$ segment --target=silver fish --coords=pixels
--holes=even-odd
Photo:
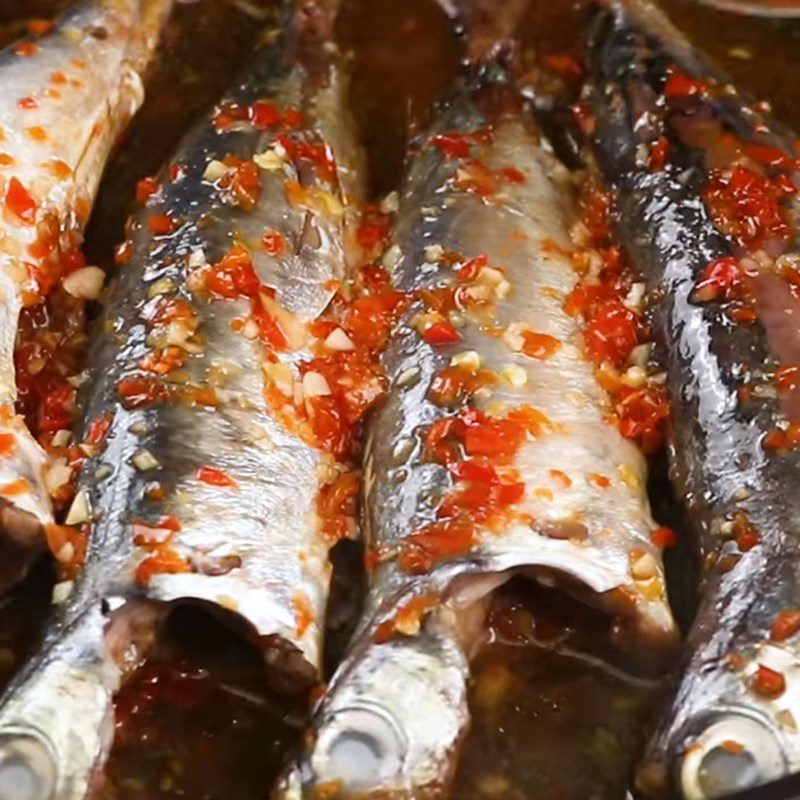
[[[344,84],[330,36],[334,4],[304,3],[288,12],[283,34],[261,47],[245,77],[187,137],[130,228],[129,257],[111,291],[89,361],[92,366],[82,437],[90,448],[70,515],[75,524],[91,525],[86,562],[78,579],[55,587],[61,607],[40,651],[10,688],[0,706],[0,797],[16,797],[13,787],[24,781],[28,800],[80,800],[110,747],[113,693],[144,656],[170,603],[193,601],[236,621],[263,650],[265,665],[277,690],[303,692],[319,678],[321,631],[329,583],[328,546],[314,511],[319,490],[337,469],[335,459],[283,423],[265,395],[267,373],[289,381],[306,350],[306,324],[321,315],[345,274],[344,233],[347,202],[356,195],[355,152],[342,102]],[[296,379],[295,392],[311,387]]]
[[[62,275],[61,258],[78,248],[106,160],[118,136],[144,99],[141,75],[149,62],[170,0],[94,0],[80,3],[57,22],[51,32],[40,38],[17,42],[0,53],[0,81],[4,88],[0,102],[0,194],[3,210],[0,226],[0,401],[3,411],[0,428],[4,449],[0,462],[0,484],[25,488],[0,500],[0,522],[5,536],[18,545],[13,557],[21,562],[15,570],[4,569],[3,582],[10,585],[24,573],[34,554],[47,549],[44,526],[54,521],[49,491],[56,489],[49,459],[14,408],[17,394],[13,356],[22,306],[43,301],[51,282],[65,282],[67,291],[87,299],[95,299],[102,284],[103,272],[95,267],[83,267],[72,277]]]
[[[355,642],[321,703],[307,754],[284,778],[280,798],[352,797],[433,798],[446,794],[469,718],[466,700],[470,657],[479,638],[487,596],[512,576],[522,574],[562,587],[619,616],[620,634],[656,651],[673,647],[676,632],[665,595],[660,552],[649,540],[654,527],[645,493],[645,462],[637,447],[606,419],[611,406],[582,347],[581,324],[563,308],[577,282],[570,228],[578,217],[573,186],[534,128],[524,119],[510,75],[499,58],[461,89],[414,154],[402,195],[393,242],[384,259],[398,288],[414,299],[386,350],[385,365],[393,384],[386,403],[370,422],[365,463],[365,533],[373,564],[365,616]],[[448,398],[449,379],[474,384]],[[488,512],[471,491],[485,492],[484,502],[497,504]]]
[[[744,790],[800,769],[800,742],[796,722],[800,713],[800,660],[798,600],[798,452],[789,440],[800,419],[797,389],[789,379],[800,362],[800,339],[795,321],[800,309],[792,280],[798,260],[796,140],[703,59],[655,6],[643,0],[602,3],[593,22],[589,106],[595,117],[594,152],[600,173],[615,195],[618,237],[649,286],[653,327],[673,407],[670,435],[671,475],[694,526],[703,567],[698,612],[688,636],[683,677],[647,752],[638,780],[643,792],[702,800]],[[667,155],[655,167],[650,154],[655,150]]]

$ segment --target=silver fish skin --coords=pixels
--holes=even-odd
[[[24,478],[27,490],[1,501],[0,520],[4,534],[19,545],[20,568],[3,578],[10,585],[24,573],[34,554],[47,548],[43,525],[54,522],[47,479],[48,457],[13,408],[17,395],[13,355],[21,309],[43,293],[35,275],[55,269],[62,253],[77,250],[104,167],[116,139],[143,100],[142,74],[152,55],[163,22],[171,4],[169,0],[93,0],[79,3],[56,22],[51,32],[40,38],[17,42],[0,52],[0,82],[4,88],[0,100],[0,151],[4,154],[0,175],[0,196],[3,207],[0,231],[0,403],[6,411],[0,422],[0,435],[11,442],[0,460],[0,481],[4,485]],[[94,285],[102,280],[102,272],[90,266],[85,273]],[[53,237],[56,247],[43,249],[35,245]]]
[[[659,10],[644,1],[600,4],[592,29],[589,106],[596,120],[593,151],[600,173],[616,198],[618,239],[642,274],[652,295],[652,325],[673,409],[669,441],[672,478],[693,522],[703,563],[700,606],[688,638],[682,679],[649,747],[638,779],[643,792],[703,800],[758,785],[800,769],[800,737],[797,732],[800,646],[792,621],[800,592],[797,500],[800,478],[797,450],[770,447],[767,437],[797,421],[797,391],[782,389],[773,381],[777,369],[798,364],[800,341],[795,321],[800,307],[782,268],[796,264],[800,253],[795,200],[783,196],[785,230],[760,241],[719,223],[708,192],[742,168],[758,179],[778,180],[780,172],[796,184],[794,137],[760,112],[695,51]],[[709,265],[725,258],[743,272],[742,295],[728,296],[708,282]],[[669,144],[663,169],[648,167],[648,154],[656,141]],[[736,303],[747,303],[754,314],[749,324],[735,321]],[[750,223],[732,212],[732,221]]]
[[[472,258],[488,256],[485,269],[470,286],[494,306],[493,321],[480,324],[464,312],[458,345],[431,346],[418,333],[427,308],[414,301],[391,338],[383,361],[392,384],[387,400],[368,425],[364,478],[365,537],[379,564],[370,577],[366,614],[352,647],[317,711],[312,743],[303,759],[287,774],[278,796],[284,800],[324,797],[437,798],[446,794],[469,718],[466,699],[470,655],[480,635],[487,595],[515,574],[556,583],[617,614],[636,642],[655,651],[673,646],[676,632],[665,596],[660,554],[650,541],[653,523],[645,493],[645,463],[640,451],[605,419],[610,405],[582,348],[580,324],[562,306],[578,280],[569,254],[574,248],[568,231],[578,215],[573,185],[522,113],[505,69],[493,64],[477,81],[465,84],[413,155],[401,200],[393,243],[385,258],[397,288],[408,293],[456,284],[449,251],[460,267]],[[433,378],[454,359],[494,372],[498,383],[482,387],[461,407],[504,418],[509,410],[532,406],[548,420],[536,436],[529,433],[509,463],[525,490],[506,526],[478,526],[473,544],[443,556],[426,571],[403,566],[419,531],[436,520],[441,501],[455,486],[447,468],[431,460],[423,444],[432,425],[459,412],[431,401]],[[512,181],[499,180],[495,195],[485,198],[465,189],[465,176],[477,160],[496,177],[508,166],[521,171]],[[518,351],[522,329],[556,338],[558,349],[542,361]],[[445,156],[434,137],[473,136],[469,155]],[[632,564],[644,556],[648,579],[637,582]],[[432,597],[436,606],[413,615],[414,604]],[[396,634],[385,644],[375,641],[388,624]],[[607,475],[611,483],[601,490],[591,474]],[[620,590],[633,600],[624,609],[616,604]]]
[[[328,543],[318,528],[314,502],[334,459],[284,426],[267,404],[262,368],[269,363],[267,345],[250,329],[250,299],[217,299],[198,286],[205,271],[237,247],[246,248],[262,286],[274,291],[273,311],[291,341],[328,307],[335,283],[345,279],[344,235],[346,202],[356,193],[355,147],[347,130],[338,56],[326,37],[332,23],[323,17],[330,7],[305,3],[289,18],[284,36],[260,49],[244,78],[183,141],[157,190],[130,224],[130,254],[107,298],[105,313],[89,359],[91,367],[83,436],[102,420],[109,422],[105,442],[83,467],[73,518],[92,522],[86,563],[75,583],[56,586],[61,605],[42,648],[8,690],[0,706],[0,797],[7,799],[11,782],[22,778],[35,787],[30,800],[79,800],[84,797],[110,746],[113,696],[124,677],[139,665],[172,603],[195,602],[241,626],[263,650],[265,666],[277,690],[300,693],[318,680],[323,620],[329,579]],[[243,209],[225,186],[223,158],[233,155],[259,168],[260,195],[252,210]],[[281,114],[293,110],[295,123],[258,127],[246,118],[221,131],[218,113],[264,101]],[[278,144],[279,135],[296,144],[318,145],[336,167],[330,175]],[[146,371],[142,360],[168,345],[185,354],[185,364],[162,375]],[[148,574],[153,545],[165,537],[179,568],[158,565]],[[259,242],[266,232],[280,232],[287,246],[272,257]],[[290,372],[305,353],[304,343],[278,355]],[[217,469],[236,486],[203,482],[202,468]],[[289,201],[291,187],[315,198],[301,206]],[[191,311],[158,321],[158,312],[176,305]],[[123,387],[150,386],[150,399],[136,397]],[[173,232],[163,232],[163,214],[176,221]]]

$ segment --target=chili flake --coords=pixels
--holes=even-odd
[[[197,472],[197,479],[202,482],[212,486],[219,487],[238,489],[238,482],[232,478],[223,470],[208,466],[201,466]]]
[[[759,665],[752,682],[752,686],[755,692],[768,699],[773,699],[780,696],[785,691],[786,685],[785,677],[781,673],[771,669],[763,665]]]
[[[770,632],[770,638],[774,641],[783,641],[795,635],[800,629],[800,610],[785,610],[778,613],[773,621]]]
[[[24,222],[31,225],[35,220],[36,212],[38,208],[38,204],[28,191],[16,177],[12,177],[8,184],[5,197],[5,203],[8,209],[10,210]]]
[[[161,236],[168,235],[174,232],[177,227],[177,223],[174,219],[167,215],[162,213],[158,213],[151,216],[148,220],[148,227],[151,233],[156,236]]]

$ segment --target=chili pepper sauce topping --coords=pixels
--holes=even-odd
[[[503,417],[492,417],[472,406],[465,406],[455,415],[438,419],[427,430],[424,442],[426,459],[446,467],[453,480],[453,489],[440,502],[437,509],[437,521],[426,525],[403,539],[397,562],[404,571],[417,574],[430,571],[439,561],[465,555],[478,543],[482,530],[501,530],[515,518],[513,509],[524,497],[526,487],[510,464],[529,435],[537,436],[546,430],[552,430],[552,423],[540,412],[527,406],[512,409]]]
[[[509,184],[524,184],[527,176],[513,164],[504,165],[497,169],[490,169],[480,157],[480,146],[493,142],[494,134],[491,128],[485,128],[472,132],[444,131],[431,137],[428,142],[435,146],[445,159],[458,161],[453,180],[454,186],[467,193],[475,195],[488,203],[500,200],[505,186]]]
[[[784,641],[794,636],[800,629],[800,610],[794,609],[788,609],[780,612],[776,615],[772,623],[770,631],[770,639],[774,641]]]
[[[564,305],[566,313],[585,319],[584,344],[587,353],[597,366],[597,379],[612,398],[615,419],[622,434],[637,443],[646,454],[654,453],[663,446],[666,426],[670,411],[662,375],[648,373],[648,331],[644,316],[644,284],[636,282],[633,270],[624,254],[613,242],[611,227],[612,197],[590,181],[584,185],[581,198],[581,220],[573,235],[580,248],[572,254],[573,266],[581,277]]]
[[[86,533],[82,499],[75,497],[75,480],[86,453],[80,448],[96,446],[99,442],[75,443],[71,436],[76,414],[76,393],[83,379],[82,369],[88,344],[85,321],[87,301],[97,298],[102,282],[102,271],[88,266],[78,249],[62,250],[58,238],[75,241],[75,237],[61,237],[49,223],[40,223],[37,240],[29,248],[36,262],[29,265],[29,272],[38,290],[24,293],[27,304],[20,313],[14,352],[15,379],[17,390],[16,410],[50,458],[43,478],[57,519],[69,512],[67,518],[74,526],[50,526],[47,538],[61,577],[71,578],[84,559]]]
[[[16,411],[50,457],[42,479],[59,518],[73,502],[66,520],[82,526],[85,502],[75,496],[74,479],[84,454],[72,440],[70,432],[74,424],[76,391],[83,379],[81,371],[86,348],[85,313],[87,303],[99,298],[104,278],[103,271],[87,264],[80,249],[81,236],[78,230],[61,223],[55,213],[40,201],[32,187],[12,176],[4,186],[3,200],[7,223],[20,227],[24,243],[17,262],[19,269],[13,275],[18,282],[23,307],[19,317],[14,352],[15,382],[17,390]],[[70,535],[74,541],[65,549],[57,536],[48,537],[62,572],[68,572],[80,562],[83,548],[74,544],[84,534],[76,527]],[[70,179],[72,171],[61,161],[52,161],[42,165],[58,181]],[[34,125],[27,133],[36,140],[48,135],[44,129]],[[86,203],[80,196],[77,200],[79,218]],[[73,552],[74,564],[64,557],[67,552]]]
[[[756,672],[752,679],[751,686],[754,692],[767,699],[774,699],[782,695],[786,688],[786,680],[783,674],[764,665],[759,664]]]
[[[719,304],[727,320],[736,325],[762,323],[768,338],[786,335],[776,332],[769,334],[773,323],[762,302],[769,293],[775,294],[775,280],[784,280],[787,291],[781,301],[786,313],[793,313],[798,283],[796,239],[791,207],[798,193],[795,176],[800,164],[796,153],[773,136],[770,126],[758,117],[761,108],[752,106],[753,122],[749,131],[734,130],[724,122],[715,106],[727,90],[715,81],[696,78],[672,66],[667,72],[664,87],[663,125],[669,125],[688,147],[701,150],[706,158],[707,176],[702,191],[702,199],[712,223],[726,241],[730,252],[713,259],[697,273],[692,301],[701,304]],[[781,370],[792,366],[778,364],[774,386],[781,411],[788,418],[764,436],[762,443],[765,449],[774,453],[795,449],[798,441],[795,389],[781,382]],[[739,401],[745,402],[776,396],[757,376],[747,376],[739,391]]]
[[[214,405],[213,398],[198,395],[201,389],[177,379],[193,356],[204,351],[195,303],[246,302],[247,313],[231,322],[232,331],[261,343],[264,396],[268,409],[286,429],[320,451],[320,490],[315,504],[320,533],[330,542],[353,535],[360,478],[355,466],[359,453],[361,424],[366,413],[386,392],[386,379],[378,360],[391,328],[409,300],[391,287],[387,274],[378,264],[390,232],[389,218],[377,205],[361,208],[357,221],[349,215],[347,232],[362,263],[353,280],[342,286],[337,281],[324,288],[333,296],[323,316],[306,323],[284,307],[276,291],[262,281],[254,265],[255,256],[279,259],[293,255],[281,232],[267,229],[256,242],[236,240],[217,260],[209,262],[201,250],[186,257],[186,287],[192,299],[176,295],[177,282],[167,278],[158,279],[153,286],[158,289],[143,311],[150,351],[140,360],[138,372],[119,381],[117,392],[126,408],[141,408],[154,403],[197,402]],[[247,106],[227,105],[216,110],[213,121],[219,131],[233,130],[243,124],[274,132],[271,148],[248,159],[230,155],[206,165],[203,179],[215,185],[221,201],[247,212],[254,210],[260,200],[262,175],[278,169],[288,160],[315,178],[295,187],[287,180],[284,187],[289,202],[305,206],[312,212],[342,217],[336,168],[330,149],[310,131],[304,131],[302,114],[264,100]],[[139,542],[147,551],[136,578],[143,585],[159,572],[180,572],[192,568],[179,552],[179,535]],[[147,225],[157,235],[168,235],[176,229],[170,217],[158,208],[158,180],[146,179],[139,186],[138,197],[152,206]],[[199,465],[196,480],[218,491],[237,491],[236,477],[214,464]]]
[[[154,525],[136,520],[131,525],[134,543],[148,553],[136,568],[135,577],[136,583],[141,586],[146,586],[154,575],[167,573],[172,574],[187,573],[193,571],[189,561],[172,546],[181,528],[180,522],[173,517],[163,517]]]

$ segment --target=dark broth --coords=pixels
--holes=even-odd
[[[197,800],[243,800],[262,797],[298,740],[305,717],[305,705],[288,703],[272,694],[265,678],[259,651],[203,610],[186,605],[173,611],[148,662],[121,691],[116,702],[116,738],[102,784],[95,794],[95,800],[166,800],[179,797]]]
[[[636,751],[642,723],[664,686],[659,681],[642,679],[633,665],[638,654],[628,654],[609,645],[614,638],[610,619],[555,590],[542,588],[528,581],[514,580],[494,596],[487,624],[489,642],[473,663],[470,696],[472,728],[465,744],[452,797],[462,800],[617,800],[625,795],[631,753]]]

